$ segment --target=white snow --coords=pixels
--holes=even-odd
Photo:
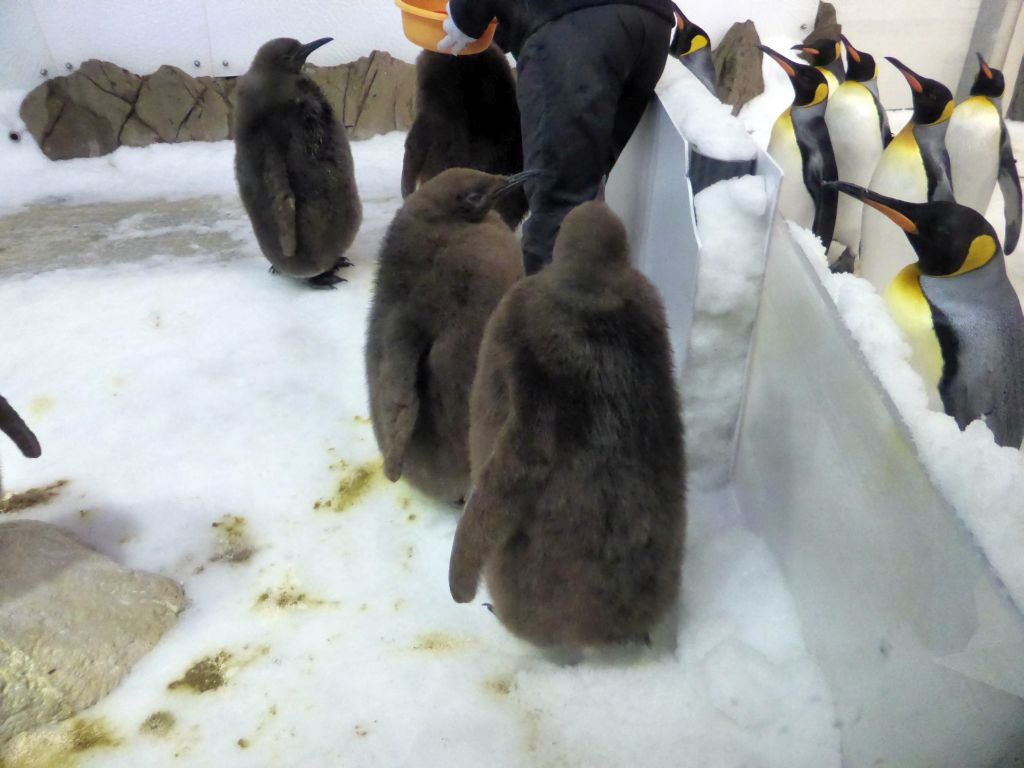
[[[735,434],[744,392],[752,328],[755,321],[765,264],[768,195],[762,177],[748,176],[720,182],[700,192],[694,201],[701,244],[701,254],[697,294],[687,369],[684,376],[685,416],[690,487],[715,488],[729,482]]]
[[[112,694],[82,716],[106,724],[119,744],[74,756],[76,766],[419,766],[737,766],[826,768],[839,765],[838,733],[825,681],[805,649],[791,598],[764,543],[746,529],[731,493],[692,493],[678,647],[674,655],[651,650],[631,659],[605,655],[563,668],[511,637],[479,603],[459,607],[448,595],[446,572],[458,512],[382,479],[366,401],[361,351],[377,246],[397,206],[403,134],[353,144],[366,216],[340,290],[320,293],[269,275],[250,230],[231,225],[240,215],[231,173],[230,143],[123,149],[106,158],[54,163],[43,160],[29,138],[0,145],[0,166],[7,170],[0,206],[6,212],[34,203],[175,199],[220,194],[224,226],[246,249],[242,259],[213,251],[182,261],[155,253],[134,263],[66,269],[0,278],[0,357],[5,365],[0,390],[22,413],[41,439],[43,458],[30,462],[1,442],[5,489],[15,492],[66,478],[70,484],[54,502],[17,515],[59,523],[125,564],[181,580],[192,602],[174,629]],[[8,766],[36,766],[63,752],[70,730],[67,724],[12,744]],[[203,694],[168,689],[194,662],[227,651],[226,686]],[[171,712],[177,722],[166,736],[139,734],[140,723],[157,711]],[[722,283],[722,298],[704,297],[711,315],[744,304],[732,284]],[[325,504],[362,473],[370,479],[342,511]],[[125,238],[147,227],[136,213],[111,229],[110,238]],[[731,193],[754,209],[757,192],[744,184]],[[225,536],[230,516],[245,518],[237,541]]]
[[[695,150],[708,157],[724,161],[748,161],[756,158],[756,147],[747,134],[742,124],[731,118],[731,107],[724,105],[677,59],[670,56],[656,90],[678,130],[688,139]]]
[[[881,298],[868,281],[849,275],[834,275],[829,272],[820,242],[808,231],[790,223],[789,232],[813,264],[876,377],[888,393],[906,423],[918,453],[934,484],[952,505],[977,540],[1018,606],[1024,606],[1024,518],[1020,504],[1024,496],[1024,453],[1016,449],[997,446],[988,428],[978,420],[961,433],[952,417],[930,409],[923,379],[910,365],[910,348]]]

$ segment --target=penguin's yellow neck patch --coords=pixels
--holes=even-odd
[[[981,235],[974,238],[969,248],[967,257],[961,267],[950,276],[955,276],[965,274],[981,267],[988,263],[994,256],[996,252],[996,242],[990,235]]]
[[[814,106],[826,100],[829,95],[829,85],[822,83],[817,86],[813,100],[805,106]]]
[[[931,308],[921,288],[919,271],[917,265],[909,265],[903,269],[889,285],[884,297],[891,314],[903,332],[913,351],[912,363],[925,380],[926,386],[937,387],[943,371],[944,363],[940,344],[935,333]]]
[[[949,120],[953,113],[955,106],[954,101],[950,99],[947,103],[940,117],[929,125],[937,125]]]
[[[893,139],[886,151],[890,151],[904,153],[919,154],[918,144],[913,132],[914,124],[913,119],[904,126],[904,127]]]
[[[690,48],[682,55],[689,55],[709,45],[709,41],[707,37],[698,34],[692,40]]]

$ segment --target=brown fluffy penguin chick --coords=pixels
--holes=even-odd
[[[590,202],[575,209],[566,217],[555,245],[553,265],[515,285],[495,311],[486,328],[471,397],[472,490],[455,537],[449,572],[451,593],[458,603],[474,599],[481,573],[485,576],[496,614],[512,633],[541,646],[577,648],[643,640],[678,599],[685,526],[683,429],[663,306],[656,288],[629,264],[627,236],[621,223],[604,203]]]
[[[501,175],[515,174],[523,169],[522,136],[515,81],[505,56],[497,46],[493,45],[483,53],[467,56],[454,56],[424,50],[417,59],[417,116],[406,139],[402,178],[402,193],[405,198],[420,184],[449,168],[464,167]],[[502,198],[494,207],[510,227],[516,229],[529,209],[524,190],[518,189]]]
[[[234,120],[236,177],[242,199],[262,251],[271,264],[271,271],[306,280],[312,287],[327,288],[343,280],[334,273],[337,268],[351,265],[344,253],[353,242],[362,220],[362,209],[356,185],[352,155],[346,133],[320,89],[301,69],[308,55],[332,39],[323,38],[304,45],[293,39],[280,37],[261,46],[248,72],[239,79]]]
[[[502,195],[516,189],[529,174],[505,178],[467,169],[451,169],[427,182],[406,200],[388,229],[381,248],[365,351],[371,415],[376,439],[384,457],[386,477],[395,482],[401,476],[426,493],[452,503],[464,497],[469,485],[469,394],[485,322],[509,287],[522,276],[522,254],[516,237],[491,208]]]

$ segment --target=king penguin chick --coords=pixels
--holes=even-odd
[[[913,114],[911,119],[886,148],[871,178],[870,188],[880,194],[911,202],[953,201],[949,158],[945,145],[945,135],[954,106],[951,91],[941,83],[918,75],[893,57],[886,57],[904,76],[912,91]],[[916,254],[908,241],[893,230],[883,215],[869,206],[864,206],[862,219],[860,253],[861,274],[882,293],[903,267],[916,261]]]
[[[948,201],[912,203],[880,195],[855,185],[839,183],[839,190],[860,199],[899,226],[917,255],[917,262],[904,268],[886,289],[885,298],[892,314],[903,329],[914,352],[913,361],[933,395],[937,393],[944,411],[953,417],[962,430],[974,419],[984,418],[999,445],[1020,448],[1024,434],[1024,315],[1017,295],[1007,276],[1003,253],[993,227],[974,209]]]
[[[424,184],[406,200],[390,225],[382,244],[369,322],[365,353],[372,423],[388,479],[395,481],[402,477],[429,495],[452,503],[464,497],[469,486],[469,394],[485,322],[508,288],[523,274],[521,249],[514,234],[492,209],[502,196],[520,187],[533,171],[506,178],[468,169],[449,169]]]
[[[710,37],[704,30],[686,18],[682,11],[673,3],[676,26],[670,48],[670,54],[680,60],[687,69],[691,71],[710,92],[717,97],[717,77],[712,56]]]
[[[887,143],[892,139],[887,117],[878,96],[876,63],[871,55],[857,50],[843,37],[849,59],[846,78],[829,98],[825,118],[836,159],[838,178],[862,186],[867,185]],[[849,248],[851,262],[859,251],[862,216],[862,207],[855,199],[841,195],[838,201],[835,240]]]
[[[403,198],[409,196],[417,186],[449,168],[464,167],[499,175],[511,175],[523,170],[522,136],[515,81],[505,56],[497,46],[493,45],[479,55],[455,56],[424,50],[417,59],[417,115],[406,139],[401,188]],[[511,229],[515,229],[529,211],[525,191],[517,189],[499,199],[496,209]]]
[[[762,44],[760,49],[778,63],[789,77],[794,89],[794,102],[773,124],[768,151],[784,172],[779,205],[783,216],[806,228],[810,228],[827,249],[832,241],[837,212],[838,195],[833,188],[824,186],[822,182],[838,180],[836,160],[824,117],[829,93],[825,77],[819,69],[792,61]]]
[[[38,458],[41,454],[41,448],[37,438],[6,399],[0,396],[0,428],[15,444],[24,456],[30,458]],[[3,499],[2,483],[0,483],[0,499]]]
[[[997,178],[1004,202],[1005,223],[1004,242],[1005,253],[1010,255],[1015,249],[1020,235],[1022,198],[1020,181],[1009,135],[1001,111],[1001,99],[1004,89],[1003,73],[989,67],[979,53],[979,70],[970,92],[970,96],[954,109],[946,136],[946,146],[950,156],[953,190],[957,202],[970,207],[984,215],[987,211]]]
[[[303,45],[293,39],[279,38],[261,46],[248,72],[239,81],[235,116],[236,176],[241,196],[262,251],[272,265],[270,271],[305,280],[314,287],[330,287],[343,280],[334,273],[337,268],[351,264],[343,255],[353,241],[362,220],[362,208],[355,182],[352,156],[346,133],[320,89],[301,70],[307,56],[333,38],[325,38]]]
[[[474,599],[481,573],[486,579],[496,615],[512,633],[543,647],[565,650],[642,640],[678,600],[685,525],[683,429],[663,306],[656,288],[630,265],[626,232],[621,222],[603,202],[588,202],[574,209],[565,219],[555,244],[552,266],[512,287],[487,324],[471,398],[471,447],[473,488],[454,540],[449,573],[450,592],[458,603]]]
[[[841,46],[839,40],[822,38],[792,46],[791,50],[799,51],[801,55],[824,75],[829,88],[830,97],[846,79],[841,52]]]

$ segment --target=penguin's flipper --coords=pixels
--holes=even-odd
[[[374,380],[370,385],[376,390],[374,398],[377,406],[374,413],[375,426],[384,460],[384,474],[393,483],[401,477],[405,456],[419,415],[420,403],[417,386],[420,370],[430,352],[429,345],[417,343],[417,337],[393,332],[381,340],[379,348],[384,351],[378,363],[373,366]]]
[[[509,377],[508,414],[488,458],[480,472],[476,487],[472,490],[456,532],[449,568],[449,582],[451,593],[456,602],[468,602],[475,596],[481,569],[493,550],[512,536],[523,516],[529,513],[554,463],[554,440],[555,420],[553,410],[542,403],[524,401],[525,388],[516,386],[514,375]]]
[[[275,151],[268,151],[264,157],[263,179],[270,201],[270,210],[277,234],[277,238],[282,257],[287,260],[295,259],[297,247],[296,237],[297,227],[295,196],[290,183],[287,166],[283,157]]]
[[[818,153],[814,153],[804,160],[804,181],[814,203],[814,219],[812,225],[812,231],[822,242],[827,250],[832,241],[836,223],[838,207],[838,190],[831,186],[825,186],[824,181],[833,182],[839,180],[834,158],[829,162]]]
[[[425,116],[420,116],[413,124],[406,138],[401,180],[401,189],[402,199],[406,198],[416,190],[426,160],[428,147],[430,140],[430,130],[426,122]]]
[[[1004,200],[1004,210],[1006,225],[1003,246],[1005,255],[1014,251],[1018,242],[1021,230],[1022,208],[1022,194],[1020,180],[1008,131],[1004,122],[1001,128],[1000,151],[998,181],[1001,193]]]
[[[15,444],[25,457],[38,458],[41,454],[41,448],[37,438],[6,399],[0,396],[0,428]]]

